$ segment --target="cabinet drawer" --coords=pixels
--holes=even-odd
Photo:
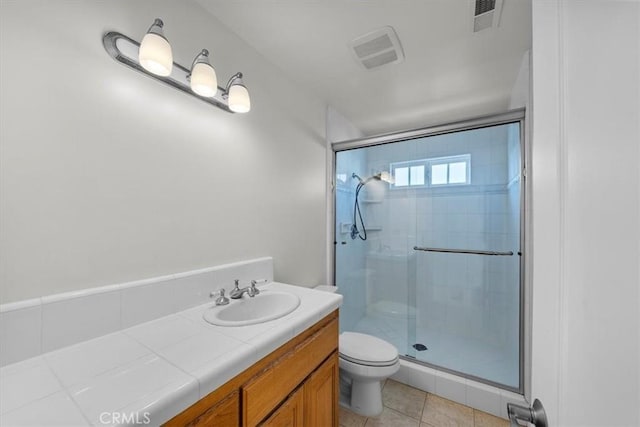
[[[334,319],[324,327],[302,342],[291,351],[280,358],[253,379],[242,388],[243,418],[245,426],[254,426],[262,420],[274,409],[312,372],[337,348],[338,338],[338,320]]]

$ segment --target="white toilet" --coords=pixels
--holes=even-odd
[[[343,332],[339,338],[340,395],[340,403],[358,414],[369,417],[379,415],[383,409],[381,390],[382,381],[397,372],[400,368],[400,364],[397,349],[389,343],[374,336],[352,332]]]
[[[340,404],[361,415],[369,417],[377,416],[382,412],[383,408],[381,391],[382,381],[399,371],[400,363],[397,349],[391,344],[374,336],[353,332],[342,332],[339,337],[340,398]],[[339,289],[334,286],[321,285],[315,287],[316,290],[334,293]]]

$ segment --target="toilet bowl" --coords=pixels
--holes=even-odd
[[[340,404],[349,408],[354,412],[364,416],[371,417],[380,415],[383,409],[381,389],[382,381],[399,371],[400,363],[397,349],[391,344],[379,338],[370,335],[353,332],[342,332],[339,337],[340,403]],[[315,290],[334,293],[339,289],[334,286],[315,286]]]
[[[374,336],[352,332],[343,332],[339,338],[339,361],[341,389],[340,401],[344,406],[348,406],[352,411],[364,416],[370,417],[379,415],[383,410],[381,390],[382,381],[399,371],[400,365],[397,349],[389,343]]]

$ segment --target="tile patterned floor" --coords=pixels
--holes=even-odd
[[[340,427],[509,427],[508,421],[437,396],[411,387],[392,380],[387,380],[383,388],[383,398],[384,410],[380,416],[373,418],[367,418],[356,414],[344,408],[340,407]]]

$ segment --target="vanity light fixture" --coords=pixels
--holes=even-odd
[[[163,21],[158,18],[153,23],[140,43],[118,32],[106,32],[103,37],[103,44],[108,54],[115,60],[126,66],[228,112],[243,113],[250,111],[251,106],[249,93],[242,80],[243,75],[239,72],[233,75],[229,80],[225,88],[219,87],[215,70],[209,60],[209,51],[204,49],[196,56],[190,69],[174,62],[171,46],[163,32]]]
[[[165,37],[162,30],[164,24],[162,20],[158,18],[153,23],[143,38],[139,48],[138,59],[140,64],[146,70],[156,75],[163,76],[169,76],[172,70],[173,60],[171,47],[168,41]]]
[[[217,77],[214,69],[211,65],[208,58],[209,52],[205,49],[203,49],[200,54],[197,55],[193,62],[191,73],[189,77],[191,89],[197,94],[204,97],[212,97],[216,95],[218,87],[217,86]]]
[[[226,88],[229,107],[232,111],[239,113],[245,113],[249,111],[251,107],[249,94],[247,89],[242,80],[243,74],[239,72],[230,78]]]

